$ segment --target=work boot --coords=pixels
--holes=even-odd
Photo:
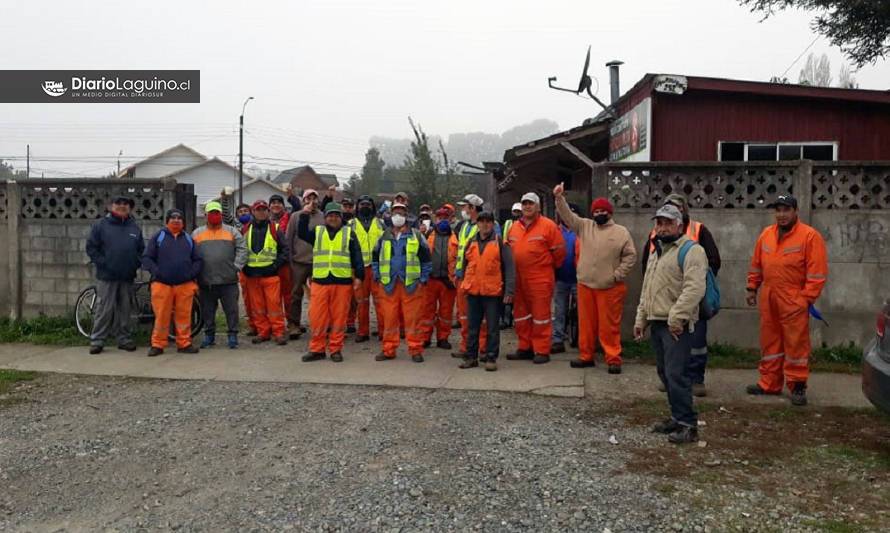
[[[597,365],[593,359],[588,361],[580,359],[575,359],[570,362],[570,368],[583,368],[594,367]]]
[[[431,340],[426,340],[425,342],[424,340],[423,347],[425,348],[429,348],[431,345]]]
[[[689,426],[682,426],[668,435],[668,442],[675,444],[683,444],[692,443],[698,441],[697,428]]]
[[[565,353],[566,350],[565,345],[563,342],[554,342],[556,343],[552,343],[550,353],[552,354],[556,354]]]
[[[343,362],[343,357],[342,352],[339,351],[332,353],[330,357],[332,362],[338,363]]]
[[[164,353],[164,349],[152,346],[149,350],[147,356],[152,357],[154,357],[160,355]]]
[[[707,396],[707,391],[706,386],[702,383],[694,383],[692,386],[692,390],[693,396],[698,397],[703,397]]]
[[[488,358],[485,362],[484,366],[485,370],[490,372],[495,371],[497,370],[497,366],[496,359]]]
[[[259,344],[264,343],[270,340],[269,337],[266,337],[256,336],[250,341],[254,344]]]
[[[255,328],[250,328],[247,333],[247,336],[251,337],[255,337],[259,335],[258,330],[254,329]]]
[[[99,354],[103,351],[104,347],[101,345],[92,345],[89,350],[89,354],[94,355]]]
[[[311,352],[311,351],[301,357],[302,362],[310,362],[317,361],[325,359],[326,355],[324,352]],[[333,360],[333,355],[332,358]]]
[[[622,366],[620,365],[608,365],[608,373],[617,375],[622,373]]]
[[[508,354],[507,357],[508,360],[532,360],[536,357],[532,350],[517,350],[516,352]]]
[[[375,361],[386,361],[392,358],[386,356],[383,352],[381,352],[375,356]]]
[[[808,402],[807,403],[806,388],[807,388],[805,383],[799,383],[794,384],[792,388],[791,395],[791,404],[794,406],[806,406]]]
[[[195,354],[199,353],[199,349],[192,345],[188,345],[190,346],[179,348],[177,348],[177,353],[188,354]]]
[[[450,343],[447,339],[442,339],[444,340],[438,340],[437,343],[437,348],[441,349],[448,350],[452,349],[452,345]]]
[[[412,361],[416,363],[423,363],[424,359],[422,354],[411,355]]]
[[[274,342],[279,346],[283,346],[287,345],[288,341],[286,337],[285,336],[282,336],[274,338]]]
[[[347,334],[351,334],[356,333],[356,329],[354,325],[349,325],[351,326],[347,326],[346,332]]]
[[[200,346],[203,350],[203,348],[207,348],[215,345],[215,334],[205,334],[204,338]]]
[[[355,339],[355,343],[361,343],[369,341],[370,338],[369,335],[357,335]]]
[[[670,418],[665,420],[654,425],[652,429],[652,433],[666,434],[670,434],[676,431],[682,427],[678,423]]]
[[[228,334],[227,344],[228,344],[229,349],[235,349],[238,347],[239,343],[237,334],[232,333],[234,334]]]
[[[137,348],[136,344],[131,339],[122,343],[118,344],[118,349],[120,349],[129,352],[134,352]],[[100,349],[101,352],[101,346]]]
[[[782,392],[770,392],[765,390],[761,388],[759,384],[747,385],[746,390],[747,394],[752,395],[780,395]]]
[[[533,357],[533,364],[545,364],[550,362],[550,358],[549,355],[543,354],[534,354]]]
[[[469,357],[467,353],[459,351],[457,352],[452,352],[451,356],[454,358],[458,358],[463,359]]]
[[[290,340],[299,340],[301,337],[301,332],[297,329],[293,329],[288,332],[287,338]]]
[[[475,358],[465,357],[458,367],[461,369],[466,369],[478,367],[479,365],[478,359]]]

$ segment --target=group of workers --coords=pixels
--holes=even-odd
[[[406,192],[379,207],[369,195],[336,201],[333,187],[323,197],[309,188],[298,199],[288,190],[289,211],[282,194],[237,207],[232,225],[225,223],[222,206],[213,200],[205,205],[206,224],[188,234],[182,211],[168,210],[163,228],[145,242],[131,214],[132,198],[114,198],[110,212],[93,227],[86,249],[97,270],[97,298],[90,353],[101,353],[107,337],[116,332],[119,349],[135,350],[128,323],[133,282],[140,266],[151,274],[151,297],[155,320],[148,356],[160,355],[167,346],[171,320],[178,353],[197,353],[191,338],[192,299],[198,294],[204,325],[203,349],[216,345],[216,310],[221,303],[226,320],[228,348],[238,348],[239,292],[242,296],[253,343],[286,344],[306,331],[302,324],[302,300],[309,293],[309,349],[301,360],[342,362],[346,334],[355,333],[355,343],[367,342],[375,335],[382,345],[375,361],[393,360],[403,338],[412,361],[422,363],[427,347],[452,350],[449,340],[455,308],[460,326],[459,367],[497,370],[501,329],[513,322],[519,346],[506,359],[548,363],[552,353],[564,353],[569,294],[577,301],[578,357],[570,362],[573,368],[593,367],[598,345],[610,375],[622,373],[621,324],[628,278],[638,256],[629,230],[613,221],[614,207],[605,197],[592,201],[588,219],[566,200],[562,183],[553,189],[557,215],[555,222],[541,213],[541,198],[533,191],[523,195],[502,227],[477,194],[468,194],[454,207],[447,204],[435,210],[424,204],[413,217]],[[704,376],[707,359],[707,318],[699,311],[710,279],[720,270],[720,256],[713,236],[703,224],[690,218],[686,198],[673,193],[658,209],[642,251],[644,279],[632,331],[638,340],[649,329],[662,390],[667,393],[671,417],[653,428],[678,444],[697,440],[697,421],[692,395],[705,396]],[[794,405],[805,405],[809,353],[808,308],[819,296],[827,276],[826,249],[820,233],[797,219],[797,201],[781,195],[774,204],[776,223],[764,229],[755,247],[747,282],[748,304],[760,306],[762,356],[759,382],[748,387],[748,394],[779,394],[786,383]],[[376,315],[376,331],[371,331],[371,301]]]

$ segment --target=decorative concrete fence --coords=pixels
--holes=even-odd
[[[803,161],[774,163],[645,163],[607,164],[594,170],[593,188],[595,196],[608,196],[616,206],[615,220],[629,228],[640,253],[653,224],[650,218],[667,195],[676,192],[686,195],[690,203],[692,218],[702,221],[713,234],[722,257],[722,267],[719,274],[723,309],[710,325],[709,336],[713,339],[754,347],[758,344],[759,327],[757,311],[745,305],[746,275],[754,244],[762,228],[774,222],[772,212],[766,207],[780,194],[792,193],[799,199],[801,219],[819,230],[826,240],[829,253],[829,279],[818,305],[830,324],[830,328],[813,322],[814,341],[831,345],[848,342],[867,343],[873,335],[875,315],[884,299],[890,298],[890,162],[819,162]],[[641,284],[642,268],[638,266],[629,282],[631,288],[625,309],[625,334],[629,335]]]
[[[0,312],[14,319],[42,314],[61,315],[71,312],[79,292],[93,281],[93,272],[85,252],[85,245],[91,226],[106,213],[112,199],[119,195],[127,195],[135,199],[134,214],[146,238],[162,227],[165,210],[174,207],[184,210],[187,227],[194,228],[195,200],[192,184],[178,184],[172,180],[128,180],[67,179],[63,180],[23,180],[0,183],[0,251],[0,271],[8,274],[0,277]]]

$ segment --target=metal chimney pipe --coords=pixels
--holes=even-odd
[[[612,60],[605,65],[610,68],[609,69],[611,96],[611,100],[610,104],[614,104],[620,97],[619,68],[619,66],[625,64],[619,60]]]

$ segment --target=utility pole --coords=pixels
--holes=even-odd
[[[240,116],[239,127],[239,165],[238,188],[238,196],[239,204],[243,202],[243,144],[244,122],[244,114],[246,106],[253,97],[251,96],[246,99],[242,107],[242,112]]]
[[[119,178],[120,176],[120,157],[122,154],[123,153],[122,150],[120,150],[118,155],[117,164],[117,172],[116,177]]]
[[[26,178],[30,178],[30,144],[27,144],[26,153]]]

